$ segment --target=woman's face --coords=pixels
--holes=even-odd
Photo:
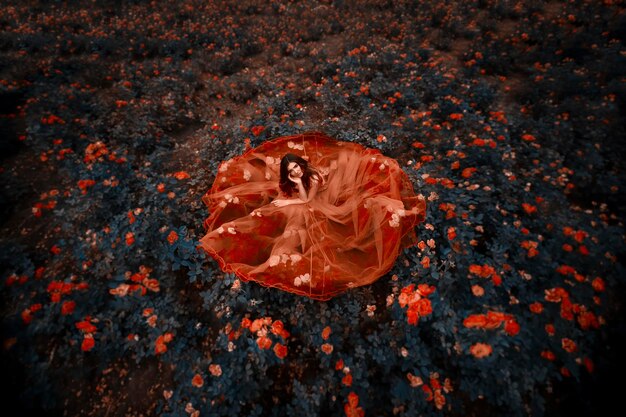
[[[295,178],[299,178],[303,176],[303,172],[300,166],[295,162],[290,162],[287,167],[288,169],[289,175]]]

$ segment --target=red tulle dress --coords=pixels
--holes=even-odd
[[[200,241],[200,247],[217,260],[223,272],[232,272],[242,279],[319,300],[327,300],[351,288],[370,284],[390,270],[402,248],[416,243],[414,227],[425,219],[426,203],[423,195],[415,195],[411,182],[395,160],[381,154],[378,150],[366,148],[356,143],[338,141],[320,132],[310,132],[267,141],[242,155],[221,163],[212,188],[202,198],[211,215],[204,222],[206,234]],[[288,198],[279,188],[280,160],[288,152],[302,157],[322,174],[324,178],[311,202],[278,207],[270,203],[275,199],[298,198],[297,192]]]

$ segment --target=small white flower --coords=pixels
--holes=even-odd
[[[302,258],[302,256],[298,254],[291,254],[290,257],[292,263],[296,263],[300,261]]]
[[[232,162],[232,159],[221,164],[219,168],[219,172],[223,173],[227,171],[231,162]]]
[[[286,264],[286,263],[289,259],[289,255],[285,254],[281,254],[281,263]]]
[[[224,201],[221,201],[218,205],[222,208],[226,207],[227,205],[228,204]]]
[[[384,170],[386,167],[386,165],[381,163],[379,167],[380,170]]]
[[[247,181],[249,181],[251,177],[251,173],[248,169],[244,169],[243,174],[244,179]]]
[[[218,234],[222,234],[224,231],[224,229],[221,225],[217,230]]]
[[[266,171],[265,175],[265,179],[270,180],[271,178],[271,173],[268,171]]]
[[[272,267],[278,265],[278,264],[280,261],[280,256],[276,255],[274,255],[269,258],[269,265]]]
[[[274,158],[270,156],[266,156],[265,161],[267,165],[271,165],[275,163],[275,159]]]
[[[233,227],[229,227],[228,230],[229,233],[232,234],[236,234],[235,228]]]
[[[392,305],[395,297],[394,298],[394,294],[391,294],[386,297],[386,306],[388,307]]]
[[[294,284],[295,286],[299,286],[306,283],[310,282],[310,275],[309,273],[305,273],[305,274],[298,276],[294,279]]]
[[[237,204],[239,203],[239,201],[238,197],[234,197],[232,200],[232,203]]]

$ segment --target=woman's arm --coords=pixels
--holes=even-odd
[[[310,182],[310,188],[308,194],[305,193],[305,195],[304,202],[308,202],[312,200],[315,196],[317,192],[319,185],[319,181],[317,177],[316,176],[312,176]],[[303,185],[301,189],[304,189]],[[302,193],[301,195],[301,200],[302,198]]]
[[[285,206],[295,204],[301,204],[306,203],[312,200],[315,196],[317,192],[319,185],[319,179],[314,175],[311,179],[311,186],[308,193],[305,188],[301,181],[296,180],[295,182],[297,183],[299,192],[299,198],[292,199],[286,200],[274,200],[272,203],[276,206]]]

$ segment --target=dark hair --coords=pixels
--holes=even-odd
[[[292,192],[298,191],[296,184],[289,179],[289,174],[288,165],[292,162],[297,163],[303,171],[302,182],[303,185],[308,192],[309,189],[311,176],[315,174],[321,179],[322,178],[318,171],[314,168],[304,159],[297,155],[290,153],[286,153],[281,160],[280,169],[280,176],[279,187],[287,196],[291,196]]]

